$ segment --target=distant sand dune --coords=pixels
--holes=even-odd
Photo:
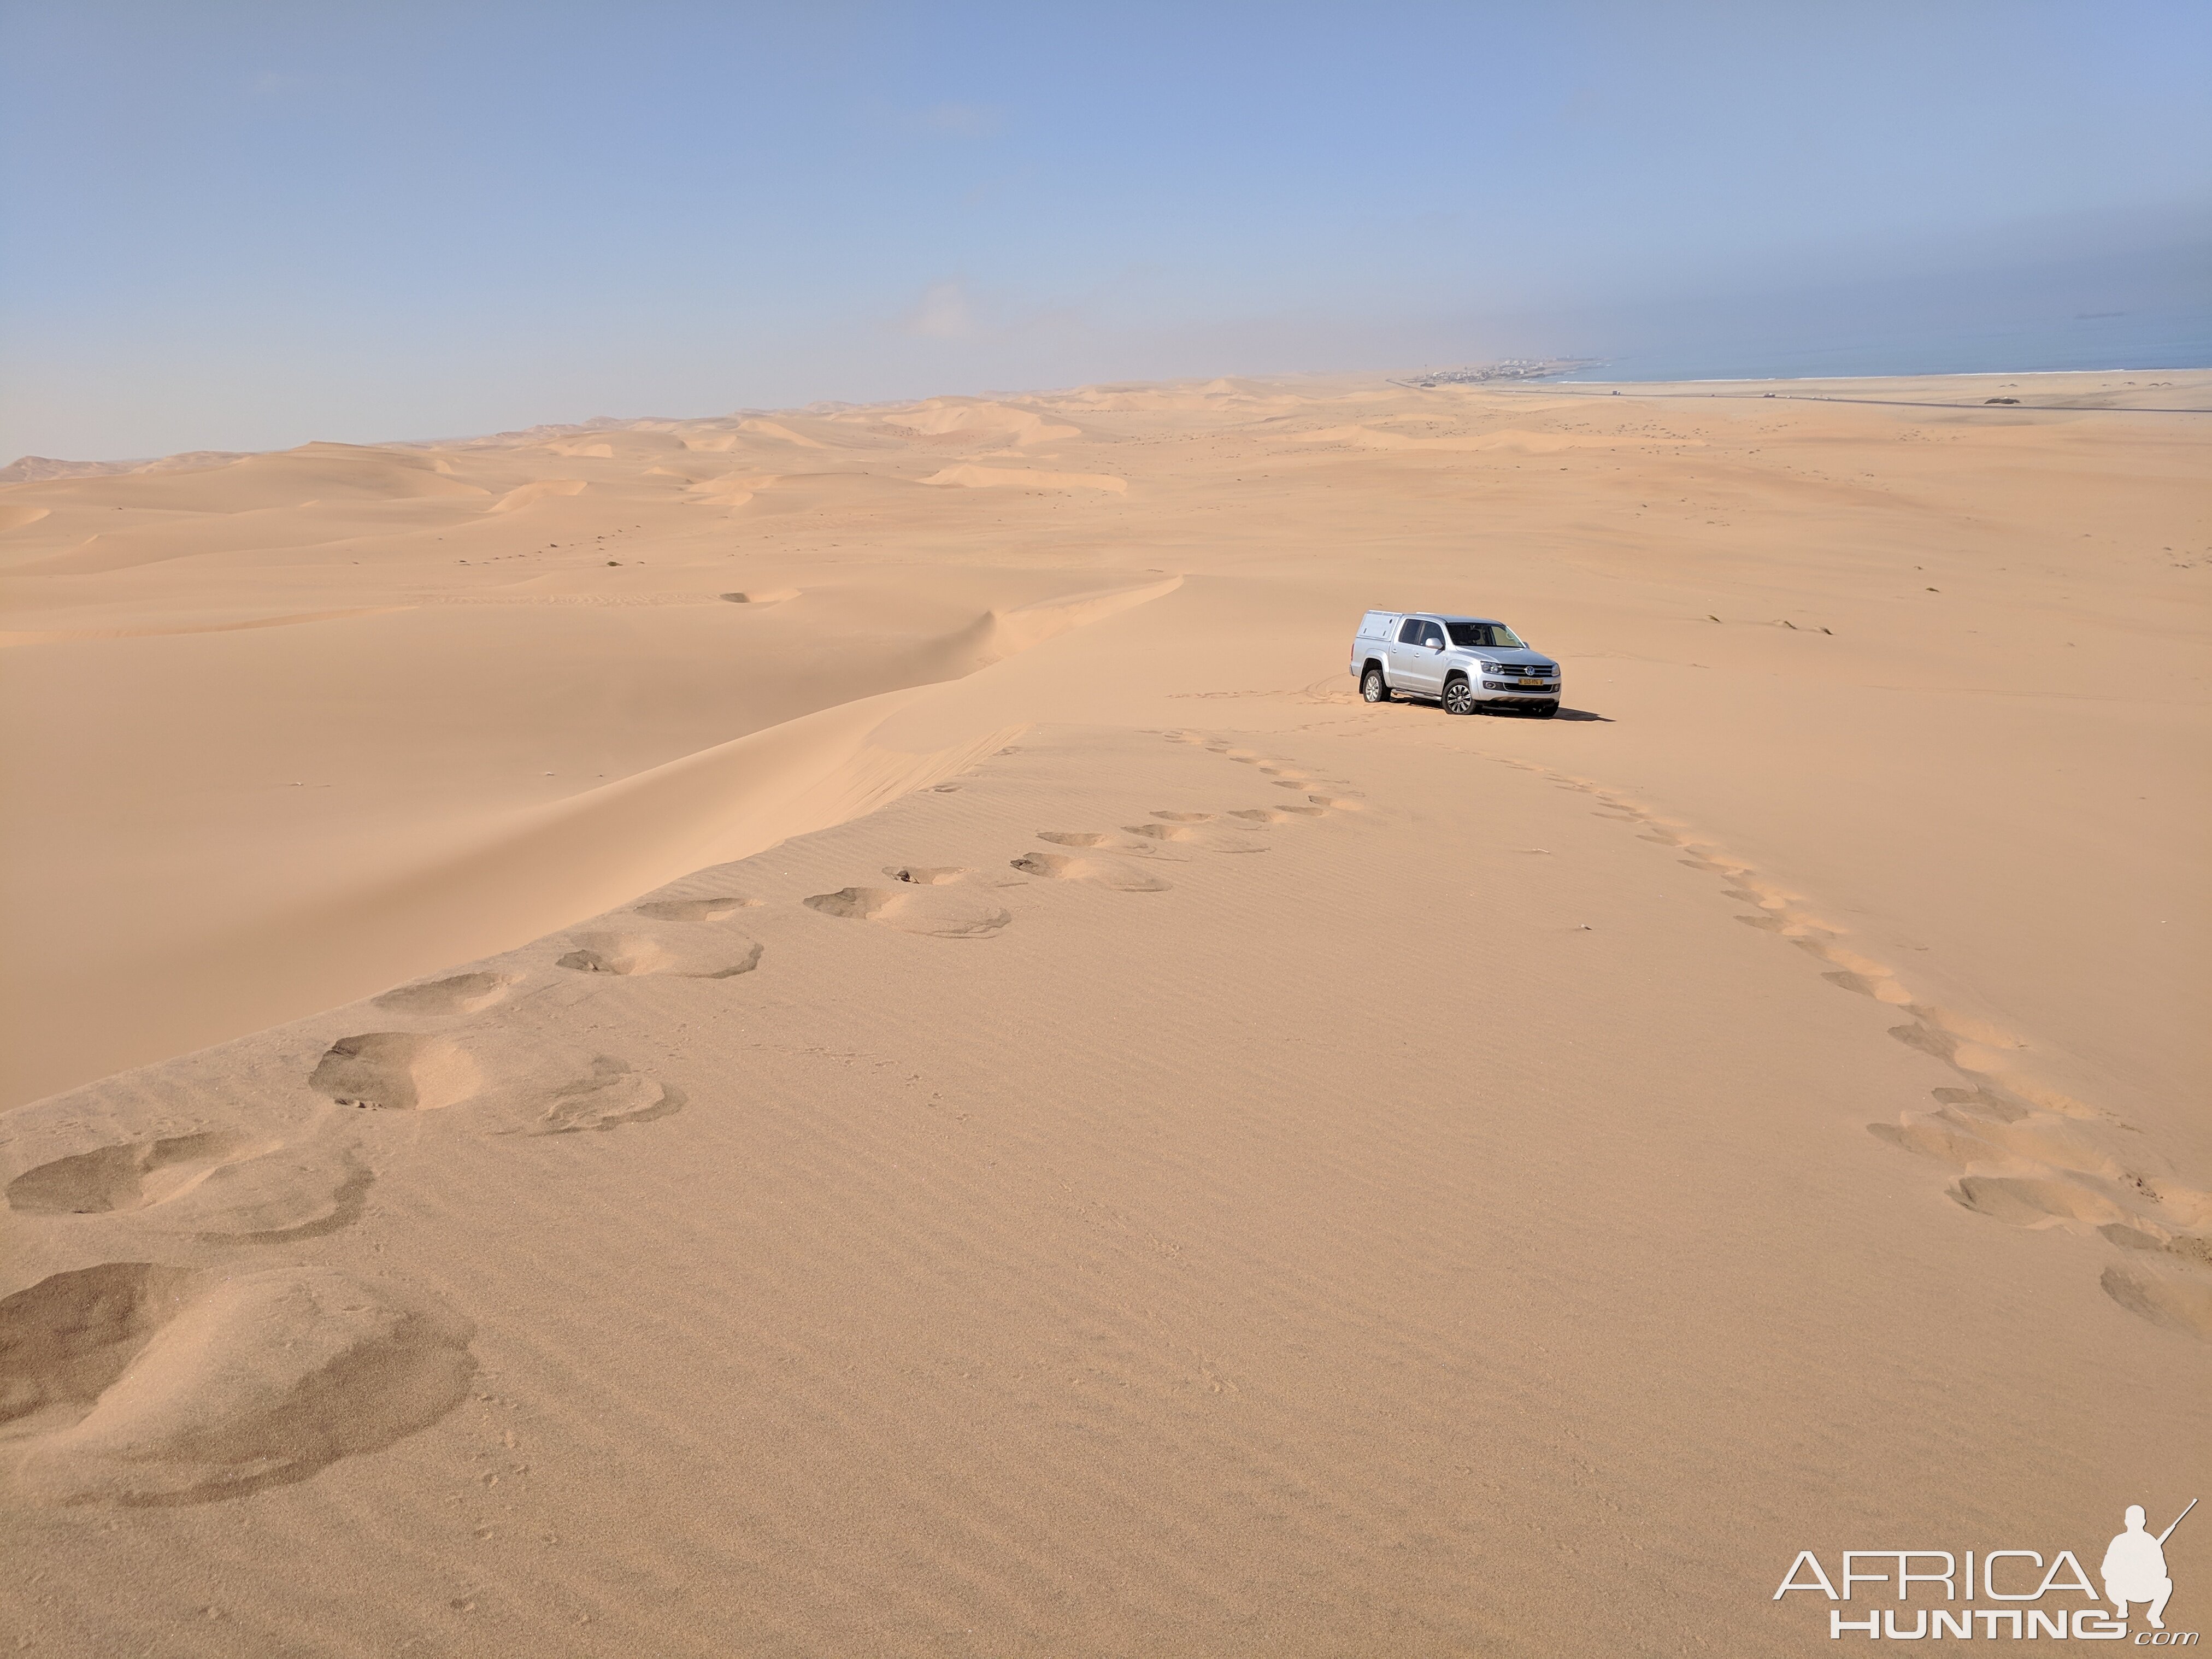
[[[1079,428],[1049,421],[1035,411],[1000,403],[934,399],[885,416],[886,424],[928,435],[964,434],[999,439],[1017,447],[1079,436]]]
[[[739,422],[741,432],[811,448],[825,448],[830,447],[822,441],[795,429],[791,423],[750,417]]]
[[[1090,489],[1126,495],[1128,481],[1113,475],[1054,471],[963,463],[939,470],[921,482],[928,484],[968,488],[1014,488],[1035,489]]]
[[[316,504],[331,505],[483,495],[483,488],[439,471],[434,457],[410,450],[313,442],[296,449],[226,461],[192,470],[143,469],[126,473],[63,478],[10,487],[9,507],[28,502],[49,507],[64,504],[131,510],[237,514]]]
[[[167,627],[59,629],[39,631],[0,631],[0,647],[70,641],[161,637],[294,626],[314,623],[390,614],[405,607],[383,606],[356,608],[194,623],[184,622]]]
[[[775,475],[734,474],[695,482],[686,492],[687,499],[702,505],[738,507],[750,501],[756,492],[774,485],[779,481]]]
[[[549,499],[577,496],[589,487],[586,481],[576,479],[552,479],[536,481],[514,488],[489,505],[484,510],[494,513],[504,513],[518,511]]]
[[[1348,425],[1297,434],[1301,441],[1349,443],[1365,448],[1456,453],[1499,452],[1530,454],[1546,454],[1590,448],[1632,448],[1663,444],[1671,447],[1702,447],[1702,441],[1626,434],[1554,433],[1509,429],[1479,434],[1424,435],[1364,425]]]

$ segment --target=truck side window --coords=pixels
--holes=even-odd
[[[1398,642],[1416,645],[1422,643],[1422,632],[1424,624],[1415,619],[1408,618],[1402,625],[1398,635]]]

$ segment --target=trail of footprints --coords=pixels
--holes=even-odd
[[[308,1477],[336,1459],[385,1447],[433,1423],[466,1395],[475,1369],[469,1322],[428,1297],[303,1264],[241,1272],[229,1249],[303,1241],[346,1227],[362,1212],[374,1173],[361,1148],[391,1115],[465,1109],[485,1135],[532,1137],[628,1130],[683,1110],[682,1092],[612,1055],[594,1055],[580,1067],[542,1054],[501,1016],[530,998],[603,978],[671,975],[721,982],[759,969],[764,947],[730,925],[763,902],[740,893],[647,898],[617,918],[532,946],[550,959],[448,974],[386,992],[370,1003],[390,1025],[338,1037],[304,1072],[295,1097],[242,1125],[228,1103],[118,1105],[96,1085],[0,1118],[0,1225],[31,1229],[45,1255],[92,1261],[0,1298],[0,1494],[36,1504],[207,1502]],[[1158,734],[1253,765],[1299,799],[1218,812],[1161,810],[1116,830],[1049,830],[998,868],[888,866],[879,879],[801,899],[820,915],[943,939],[984,939],[1014,921],[996,894],[1042,878],[1135,895],[1169,890],[1160,866],[1267,850],[1262,831],[1359,805],[1291,764],[1181,732]],[[181,1243],[218,1253],[203,1267],[137,1259]]]
[[[1760,879],[1755,870],[1615,792],[1528,761],[1492,757],[1595,799],[1598,815],[1635,825],[1644,838],[1680,849],[1683,865],[1724,878],[1726,896],[1753,908],[1737,920],[1787,941],[1826,964],[1827,982],[1895,1009],[1903,1022],[1889,1029],[1891,1037],[1947,1065],[1959,1080],[1930,1091],[1935,1106],[1867,1125],[1869,1133],[1890,1145],[1949,1168],[1948,1196],[1966,1209],[2011,1225],[2098,1236],[2119,1253],[2101,1268],[2101,1287],[2123,1308],[2161,1326],[2212,1340],[2212,1196],[2180,1182],[2140,1133],[2115,1115],[2041,1085],[2021,1061],[2024,1042],[1972,1018],[1916,999],[1890,968],[1850,948],[1847,930],[1824,920],[1797,896]]]

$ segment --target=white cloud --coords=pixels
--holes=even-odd
[[[926,290],[918,305],[908,313],[904,321],[905,331],[925,337],[950,340],[970,337],[975,331],[975,323],[963,286],[958,280],[934,283]]]

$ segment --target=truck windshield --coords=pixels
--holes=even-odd
[[[1447,627],[1452,643],[1462,648],[1526,648],[1525,644],[1508,626],[1495,623],[1449,623]]]

